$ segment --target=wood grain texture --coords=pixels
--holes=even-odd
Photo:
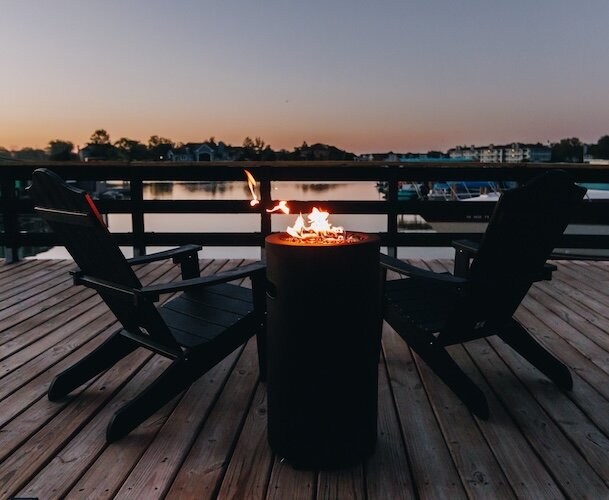
[[[608,498],[609,492],[609,344],[605,337],[609,331],[609,262],[560,262],[553,281],[536,283],[515,317],[573,372],[574,390],[563,393],[496,337],[451,347],[450,354],[487,396],[491,415],[488,421],[475,419],[392,330],[384,324],[383,351],[379,366],[379,401],[378,440],[375,453],[365,462],[348,469],[322,472],[297,470],[274,457],[266,442],[266,386],[259,382],[255,343],[252,339],[243,352],[235,352],[182,395],[174,399],[124,439],[107,446],[102,436],[109,415],[118,404],[158,372],[165,361],[142,350],[76,390],[65,402],[49,403],[45,394],[52,377],[98,346],[118,326],[109,312],[90,291],[69,285],[65,278],[70,262],[25,261],[12,265],[0,265],[0,297],[8,300],[0,315],[0,498],[13,494],[43,498],[214,498],[283,499],[388,498]],[[142,282],[172,281],[180,272],[172,263],[155,263],[137,267]],[[240,261],[206,260],[200,263],[206,274],[244,263]],[[418,261],[436,272],[453,268],[449,261]]]

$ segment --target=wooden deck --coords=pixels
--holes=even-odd
[[[518,319],[573,370],[574,390],[565,395],[496,339],[474,341],[450,350],[488,397],[492,417],[487,422],[474,418],[386,325],[384,330],[379,383],[378,445],[374,455],[358,467],[334,472],[297,471],[273,456],[266,443],[265,386],[258,381],[255,346],[250,341],[124,439],[109,446],[105,442],[105,428],[113,411],[157,375],[168,361],[141,349],[76,392],[72,398],[62,403],[49,403],[45,394],[52,377],[101,343],[117,326],[111,314],[91,291],[71,285],[68,261],[25,261],[0,267],[0,498],[16,497],[60,498],[266,498],[273,499],[522,498],[609,498],[609,263],[579,262],[561,263],[553,281],[536,284],[518,311]],[[178,271],[172,264],[151,264],[137,270],[144,283],[177,279]],[[205,273],[238,265],[239,261],[204,261]],[[447,262],[430,261],[423,264],[435,270],[446,270]]]

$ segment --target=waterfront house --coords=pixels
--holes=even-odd
[[[201,143],[188,143],[176,148],[170,150],[167,156],[170,161],[190,162],[217,161],[228,161],[236,159],[236,150],[241,148],[232,148],[221,142],[217,144],[213,142],[208,141]]]

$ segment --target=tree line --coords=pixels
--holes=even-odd
[[[353,160],[356,155],[330,145],[318,143],[310,146],[305,142],[291,151],[284,149],[276,151],[260,137],[251,138],[247,136],[241,146],[232,146],[221,141],[216,142],[214,136],[203,142],[214,148],[220,148],[236,161],[255,160],[271,161],[276,160]],[[122,137],[113,142],[105,129],[97,129],[91,136],[85,147],[89,149],[90,156],[98,159],[132,161],[163,161],[168,159],[169,151],[178,149],[187,145],[153,134],[146,143],[133,139]],[[13,151],[0,146],[0,160],[33,161],[67,161],[79,159],[73,143],[67,140],[57,139],[50,141],[46,149],[38,149],[27,147]],[[552,162],[582,162],[586,153],[594,158],[609,159],[609,135],[604,135],[594,144],[585,144],[577,138],[566,138],[550,145]],[[439,151],[431,151],[426,154],[430,158],[441,158],[446,155]]]
[[[584,144],[577,138],[568,138],[560,140],[559,142],[551,145],[552,157],[552,162],[582,162],[586,153],[594,158],[601,159],[609,159],[609,135],[605,135],[600,138],[596,144]]]
[[[353,160],[356,155],[332,146],[324,144],[316,144],[309,146],[306,142],[290,151],[283,149],[276,151],[260,137],[251,138],[247,136],[241,146],[233,146],[222,141],[216,142],[214,136],[203,142],[212,148],[221,150],[232,159],[240,161],[251,160],[261,160],[265,161],[280,160]],[[163,161],[168,159],[168,155],[171,150],[178,150],[189,145],[156,135],[151,136],[146,144],[124,136],[113,142],[105,129],[97,129],[90,137],[83,149],[87,149],[88,156],[101,160],[146,161]],[[64,161],[79,160],[78,152],[74,150],[74,143],[67,140],[57,139],[49,142],[46,149],[38,149],[27,147],[12,152],[0,146],[0,160],[35,161]]]

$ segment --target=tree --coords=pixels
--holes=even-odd
[[[91,136],[89,140],[90,145],[91,144],[110,144],[110,137],[108,133],[105,129],[97,129]]]
[[[12,152],[7,149],[3,147],[0,147],[0,161],[8,159],[12,159]]]
[[[262,138],[258,137],[256,137],[254,141],[254,149],[259,156],[265,148],[265,142]]]
[[[50,160],[55,161],[68,161],[74,158],[72,151],[74,146],[72,142],[56,139],[57,140],[50,141],[47,150]]]
[[[287,150],[283,148],[276,152],[275,155],[275,159],[278,160],[287,160],[291,158],[291,153]]]
[[[595,158],[604,159],[609,159],[609,135],[605,135],[598,140],[597,144],[593,146],[591,152]]]
[[[292,160],[312,160],[312,155],[310,149],[306,141],[304,141],[300,147],[295,147],[293,152],[290,154]]]
[[[246,159],[254,160],[252,159],[260,160],[265,152],[268,156],[268,150],[270,150],[270,145],[266,145],[265,141],[260,137],[256,137],[253,141],[248,135],[244,140],[242,145]]]
[[[97,129],[91,136],[87,145],[84,149],[87,153],[87,157],[90,159],[101,160],[119,160],[121,155],[119,151],[110,141],[110,137],[107,131],[103,129]]]
[[[114,144],[118,151],[121,156],[125,159],[130,161],[137,160],[143,160],[147,159],[148,153],[146,146],[139,141],[122,137]]]
[[[248,135],[244,140],[242,145],[244,157],[245,160],[251,160],[255,159],[255,148],[254,150],[255,144],[254,142]]]
[[[553,162],[583,162],[583,156],[584,146],[578,138],[567,138],[562,140],[558,143],[552,144],[551,151],[551,158]]]
[[[277,155],[269,145],[267,145],[260,153],[260,160],[267,161],[273,161],[277,159]]]
[[[45,160],[47,157],[45,151],[39,149],[35,149],[30,147],[26,147],[13,153],[14,158],[18,160],[31,161],[36,161]]]
[[[156,161],[161,160],[166,160],[169,152],[175,146],[174,142],[170,139],[154,135],[149,138],[148,145],[148,153],[150,158]]]
[[[148,146],[150,149],[155,148],[161,145],[169,145],[173,147],[174,143],[172,140],[164,137],[156,136],[158,135],[154,135],[149,138],[148,142]]]

